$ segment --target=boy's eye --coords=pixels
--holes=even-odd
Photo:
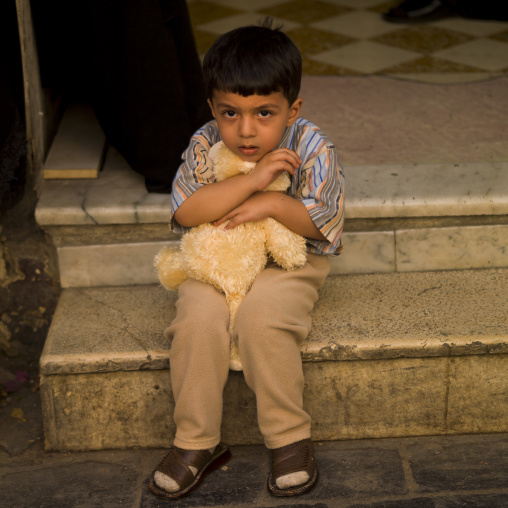
[[[226,110],[228,111],[223,112],[223,115],[227,117],[228,118],[232,118],[237,115],[236,114],[235,112],[231,110]]]
[[[262,110],[259,112],[259,116],[264,117],[262,118],[266,118],[270,116],[271,116],[271,112],[267,110]]]

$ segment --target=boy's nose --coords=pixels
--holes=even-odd
[[[253,120],[249,118],[243,117],[245,118],[242,118],[239,124],[239,133],[241,137],[251,137],[255,135],[255,128]]]

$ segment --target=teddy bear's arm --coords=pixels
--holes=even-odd
[[[265,220],[266,242],[267,249],[270,253],[276,263],[286,270],[291,270],[303,266],[306,262],[307,258],[306,253],[306,242],[304,237],[295,233],[274,219],[269,218]]]
[[[158,277],[163,287],[170,291],[176,290],[182,282],[188,278],[187,272],[184,266],[181,251],[178,249],[167,247],[163,247],[156,256],[154,260],[154,265],[157,271]]]

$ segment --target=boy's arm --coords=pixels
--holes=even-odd
[[[300,200],[280,192],[257,192],[249,197],[249,198],[219,220],[215,222],[216,226],[229,219],[226,229],[230,229],[244,222],[257,221],[269,217],[273,218],[293,231],[302,236],[322,241],[327,240],[315,225],[310,216],[306,207]]]
[[[213,221],[227,213],[247,199],[255,191],[250,180],[246,175],[239,175],[220,182],[215,182],[201,187],[185,200],[175,212],[174,217],[179,224],[185,227],[191,227]]]
[[[301,156],[305,161],[301,165],[293,182],[290,194],[259,192],[251,196],[244,202],[216,222],[217,225],[230,218],[229,228],[244,222],[259,220],[271,216],[293,231],[307,238],[312,252],[333,254],[341,250],[340,238],[344,220],[344,177],[333,146],[316,128],[307,131],[308,140],[305,144],[300,140],[300,146],[306,145],[312,148],[311,156],[306,159],[304,151]]]
[[[174,217],[179,224],[185,227],[190,227],[224,218],[227,214],[236,209],[253,195],[264,189],[281,174],[286,171],[293,175],[302,161],[294,151],[285,148],[281,148],[268,154],[257,164],[255,169],[252,173],[233,177],[221,182],[215,182],[201,187],[185,200],[175,212]],[[265,206],[255,200],[254,207]]]

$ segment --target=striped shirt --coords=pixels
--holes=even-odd
[[[277,148],[288,148],[296,152],[303,162],[291,179],[291,185],[286,194],[303,202],[313,222],[325,237],[326,241],[307,239],[307,252],[319,254],[338,254],[342,250],[341,237],[344,221],[344,174],[336,154],[334,146],[317,126],[307,120],[299,118],[293,125],[287,128]],[[203,185],[215,182],[213,167],[208,155],[210,147],[222,139],[214,119],[197,131],[183,155],[183,162],[178,170],[174,180],[172,189],[171,230],[179,235],[184,233],[189,229],[179,225],[173,217],[176,210],[190,195]]]

